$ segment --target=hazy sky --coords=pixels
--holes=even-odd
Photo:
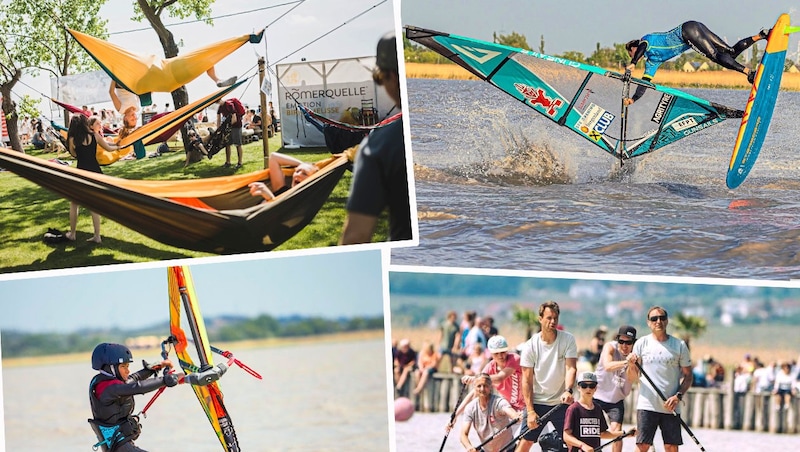
[[[705,23],[711,30],[731,43],[743,37],[757,33],[763,27],[770,28],[782,12],[793,16],[800,11],[800,3],[796,0],[774,0],[755,2],[751,0],[614,0],[598,1],[576,0],[557,1],[527,0],[504,0],[490,3],[482,0],[402,0],[401,19],[403,25],[411,25],[491,41],[493,31],[503,35],[515,32],[525,35],[531,47],[538,50],[541,34],[545,40],[545,54],[559,54],[569,50],[579,51],[588,56],[593,52],[598,42],[604,47],[609,47],[614,43],[623,43],[653,31],[667,31],[688,20],[695,20]],[[789,54],[796,52],[800,33],[796,33],[790,42]],[[800,15],[792,21],[800,25]]]
[[[269,24],[261,44],[246,44],[217,65],[217,74],[222,78],[234,75],[240,76],[246,72],[255,75],[253,83],[237,89],[232,94],[255,107],[258,101],[258,73],[250,70],[256,67],[259,56],[266,56],[267,62],[271,65],[336,28],[341,27],[297,53],[286,59],[282,63],[298,62],[305,58],[310,61],[353,57],[374,56],[378,39],[385,33],[394,29],[395,23],[392,0],[275,0],[263,1],[241,0],[218,0],[212,7],[212,17],[218,17],[212,26],[201,23],[173,25],[185,21],[162,16],[167,28],[172,31],[178,44],[183,41],[182,53],[213,42],[248,33],[257,33]],[[100,15],[108,20],[109,41],[137,53],[164,56],[163,50],[155,33],[146,21],[134,22],[129,19],[133,13],[132,0],[110,0],[100,9]],[[34,78],[26,76],[20,81],[32,86],[32,90],[19,83],[14,89],[15,93],[40,97],[39,92],[50,95],[50,83],[48,74]],[[218,89],[207,76],[203,75],[187,85],[191,101]],[[169,93],[154,93],[153,102],[162,110],[164,103],[173,103]],[[274,97],[277,92],[277,81],[273,79]],[[49,109],[48,103],[42,103],[42,110]]]
[[[218,263],[193,264],[189,266],[194,279],[197,296],[203,316],[215,316],[227,314],[284,316],[294,314],[328,317],[375,316],[383,314],[383,274],[381,270],[381,250],[368,251],[331,253]],[[48,331],[69,332],[78,328],[102,325],[110,327],[141,327],[168,320],[167,270],[163,267],[157,268],[97,272],[60,276],[0,281],[0,328],[42,332]]]

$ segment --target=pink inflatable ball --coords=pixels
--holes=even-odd
[[[406,421],[411,418],[414,412],[414,406],[411,400],[405,397],[401,397],[395,400],[394,405],[395,421]]]

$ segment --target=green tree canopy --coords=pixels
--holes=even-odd
[[[80,71],[95,67],[89,57],[67,33],[63,27],[68,27],[103,38],[106,34],[105,27],[106,22],[98,17],[99,10],[106,0],[91,1],[85,0],[55,0],[44,3],[36,0],[0,1],[0,76],[0,94],[3,98],[2,109],[6,116],[10,141],[13,149],[23,151],[18,135],[17,124],[18,115],[16,102],[13,97],[13,90],[23,74],[37,75],[40,70],[47,70],[58,76],[68,74],[75,70]],[[58,12],[69,12],[61,17]]]
[[[501,44],[506,45],[512,47],[520,48],[528,50],[532,50],[525,36],[516,32],[512,32],[512,33],[508,35],[498,34],[494,34],[495,42]],[[543,39],[542,41],[542,47],[543,45]]]
[[[164,51],[164,57],[169,58],[176,57],[180,51],[171,31],[167,29],[162,20],[162,15],[179,19],[185,19],[189,17],[193,17],[213,26],[211,15],[211,6],[215,0],[137,0],[134,4],[134,13],[133,20],[138,21],[147,20],[157,35]],[[172,92],[173,104],[176,110],[188,104],[188,89],[183,86]],[[186,149],[190,148],[186,128],[181,128],[182,140]]]

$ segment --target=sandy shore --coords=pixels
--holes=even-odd
[[[218,348],[234,352],[248,349],[259,348],[278,347],[297,344],[325,342],[345,342],[384,339],[384,330],[373,330],[371,331],[363,331],[311,336],[287,338],[274,338],[223,343],[213,343]],[[81,353],[2,359],[2,367],[35,366],[78,362],[83,361],[90,362],[91,352]],[[161,348],[155,347],[132,350],[137,360],[141,357],[148,357],[152,359],[158,356]]]
[[[740,73],[733,71],[706,71],[691,73],[660,69],[654,82],[662,85],[675,87],[744,89],[749,87],[745,77]],[[434,64],[405,62],[407,78],[426,78],[460,80],[478,80],[478,78],[466,70],[455,64]],[[800,73],[784,73],[781,82],[781,89],[800,92]],[[640,78],[643,74],[643,69],[636,69],[632,75]]]

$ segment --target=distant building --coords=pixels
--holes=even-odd
[[[682,72],[690,72],[705,71],[710,69],[710,68],[707,62],[686,62],[682,67]]]

